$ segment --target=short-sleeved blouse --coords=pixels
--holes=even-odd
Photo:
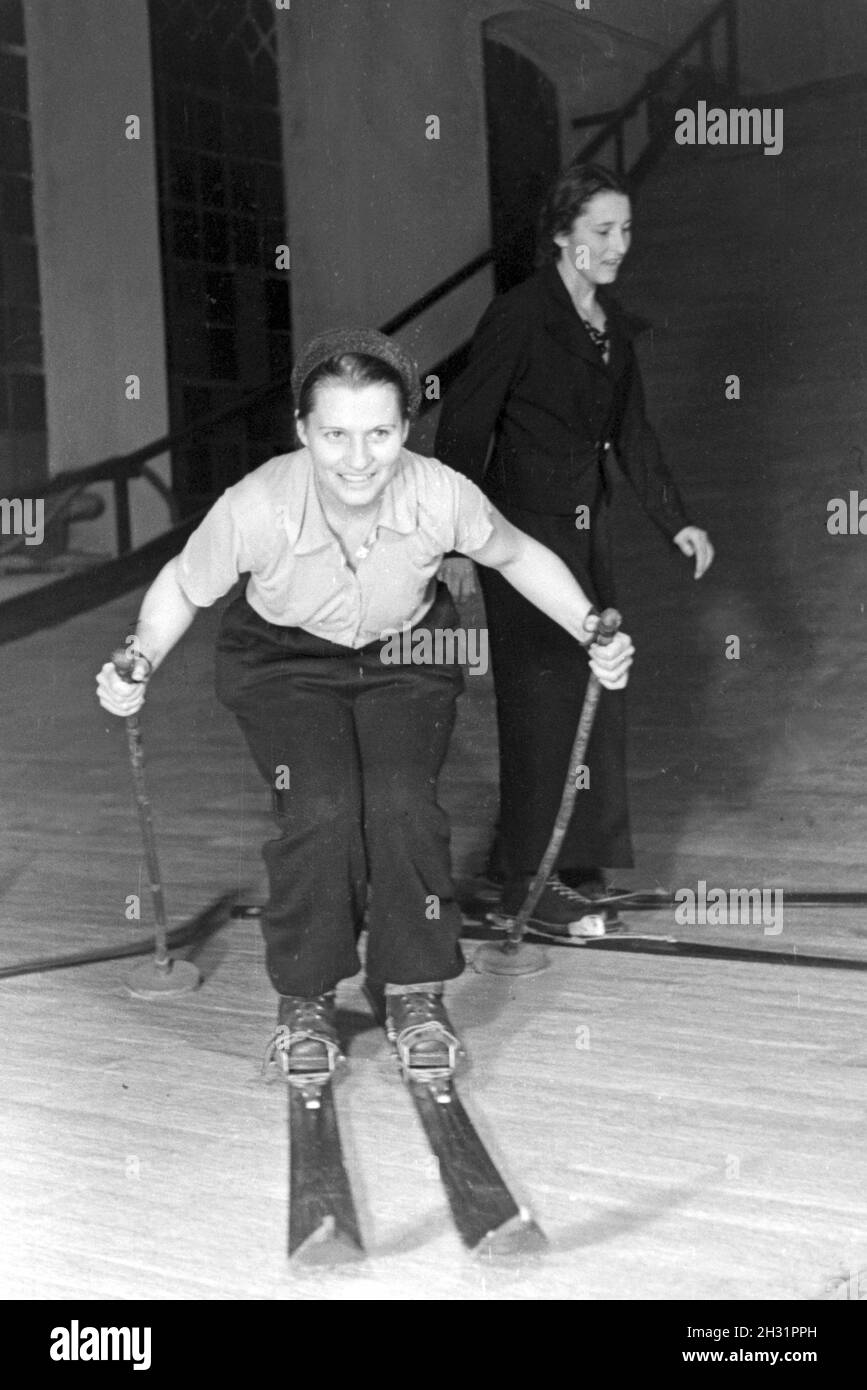
[[[352,567],[327,522],[319,500],[310,453],[306,448],[269,460],[226,491],[213,506],[181,551],[177,573],[183,593],[197,606],[209,606],[229,590],[241,574],[249,574],[246,599],[259,615],[272,624],[299,627],[335,643],[356,648],[418,622],[433,600],[436,572],[444,555],[453,549],[470,555],[481,548],[493,533],[492,505],[476,485],[444,464],[402,449],[397,470],[384,491],[375,530]]]

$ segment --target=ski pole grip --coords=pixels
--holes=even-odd
[[[142,659],[146,664],[150,675],[150,663],[146,657],[133,655],[127,649],[117,649],[113,652],[111,660],[119,677],[129,684],[140,684],[142,680],[135,680],[132,675],[136,662]]]
[[[613,608],[606,608],[600,616],[597,629],[592,638],[592,644],[597,644],[601,646],[608,645],[613,639],[620,627],[622,622],[621,614]]]

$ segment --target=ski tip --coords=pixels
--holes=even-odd
[[[290,1234],[289,1257],[293,1266],[316,1267],[332,1267],[337,1265],[357,1263],[364,1259],[365,1252],[359,1238],[352,1232],[341,1228],[332,1214],[324,1217],[320,1225],[295,1244]]]
[[[547,1238],[530,1213],[526,1208],[521,1208],[516,1216],[485,1236],[475,1248],[474,1253],[480,1259],[495,1260],[506,1258],[524,1257],[543,1253],[548,1247]]]

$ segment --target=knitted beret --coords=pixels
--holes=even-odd
[[[362,354],[376,358],[388,364],[402,379],[406,393],[409,417],[416,416],[421,400],[421,389],[416,364],[396,342],[376,330],[367,328],[345,328],[325,332],[315,337],[305,346],[294,365],[291,381],[294,398],[298,402],[304,382],[311,373],[324,362],[345,353]]]

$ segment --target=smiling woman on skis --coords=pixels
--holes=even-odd
[[[247,574],[246,589],[224,611],[217,644],[217,697],[235,714],[256,765],[270,787],[278,835],[263,846],[270,891],[263,922],[268,974],[281,999],[272,1050],[287,1074],[331,1071],[340,1053],[335,1021],[335,986],[358,971],[357,940],[366,916],[369,933],[365,972],[372,990],[386,996],[387,1032],[406,1068],[453,1066],[458,1041],[443,1004],[443,983],[461,974],[460,911],[453,895],[447,818],[437,802],[437,779],[446,755],[463,678],[459,666],[445,664],[396,665],[381,656],[393,632],[453,629],[459,623],[450,593],[436,578],[443,556],[453,549],[494,570],[580,643],[592,641],[596,611],[561,559],[509,523],[471,481],[448,467],[403,447],[421,395],[415,366],[396,344],[371,329],[322,334],[304,349],[292,374],[300,449],[265,463],[226,491],[146,593],[138,619],[137,685],[129,685],[108,662],[96,678],[103,708],[121,717],[140,709],[148,680],[191,624],[199,608],[211,605]],[[631,640],[621,632],[608,647],[589,646],[589,666],[609,690],[625,687],[633,655]]]

